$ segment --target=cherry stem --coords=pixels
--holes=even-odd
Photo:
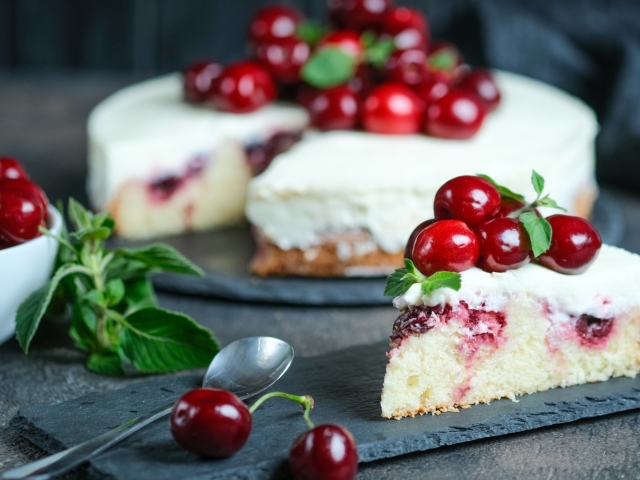
[[[283,392],[270,392],[261,397],[250,407],[249,411],[252,415],[258,407],[267,400],[274,397],[280,397],[289,399],[301,404],[304,410],[303,417],[309,428],[313,430],[314,425],[309,416],[309,411],[313,408],[314,404],[313,398],[311,396],[307,395],[300,396],[288,394]]]

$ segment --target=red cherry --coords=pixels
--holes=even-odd
[[[171,432],[176,442],[186,449],[205,457],[219,458],[231,456],[243,447],[249,436],[252,424],[252,418],[246,405],[236,396],[230,392],[224,390],[207,388],[199,388],[186,393],[174,405],[170,418]]]
[[[478,239],[470,228],[464,223],[458,220],[440,220],[424,228],[416,240],[413,252],[413,262],[420,272],[428,276],[439,271],[461,272],[476,266],[480,253]]]
[[[274,100],[276,96],[276,86],[269,72],[259,64],[249,61],[240,61],[229,65],[224,69],[217,83],[219,87],[212,97],[213,104],[221,110],[236,113],[244,113],[254,111]]]
[[[183,72],[183,93],[185,100],[193,102],[206,102],[212,94],[216,87],[216,81],[220,76],[223,70],[223,65],[210,61],[201,61],[188,66]]]
[[[557,214],[547,218],[552,228],[552,235],[550,248],[544,253],[538,257],[538,261],[543,265],[555,271],[566,274],[579,274],[585,271],[595,259],[602,244],[601,237],[589,222],[579,217]]]
[[[411,87],[415,87],[425,82],[431,77],[427,65],[427,57],[424,51],[415,48],[406,50],[395,50],[388,58],[385,65],[385,73],[388,80],[404,84]]]
[[[497,216],[501,206],[501,196],[497,189],[488,181],[480,177],[466,175],[453,178],[442,185],[436,193],[434,203],[435,220],[452,219],[460,220],[473,229],[480,224]]]
[[[525,203],[514,199],[508,198],[504,198],[501,200],[501,204],[499,212],[497,216],[500,217],[507,217],[512,213],[523,208],[525,205]]]
[[[322,130],[352,129],[356,127],[358,121],[359,105],[358,97],[356,93],[346,85],[342,85],[335,87],[318,91],[310,100],[307,105],[312,125]]]
[[[263,43],[270,43],[285,38],[290,38],[294,36],[296,31],[297,26],[304,18],[302,14],[296,9],[290,6],[273,4],[264,7],[258,10],[250,22],[248,35],[250,44],[254,49]]]
[[[44,217],[44,214],[39,199],[35,196],[28,192],[20,189],[7,189],[1,191],[0,198],[0,240],[6,244],[10,245],[14,245],[22,243],[39,236],[39,227]]]
[[[384,18],[385,12],[389,9],[392,4],[392,0],[328,0],[328,12],[330,20],[336,25],[341,28],[354,30],[360,32],[367,30],[372,30],[377,31],[381,28]]]
[[[382,28],[382,33],[393,37],[396,49],[400,50],[413,49],[419,49],[426,53],[429,40],[429,28],[426,17],[418,10],[406,7],[396,7],[388,10],[384,16]]]
[[[452,139],[467,139],[473,137],[480,129],[486,115],[483,106],[474,94],[463,91],[451,91],[428,106],[426,111],[425,132],[436,137]]]
[[[5,178],[17,179],[20,178],[28,179],[29,178],[27,174],[19,161],[13,158],[9,157],[0,157],[0,179]]]
[[[363,57],[364,49],[359,33],[351,30],[340,30],[338,31],[331,32],[318,42],[317,48],[320,49],[324,47],[332,47],[341,49],[345,53],[358,61]]]
[[[361,62],[358,66],[354,75],[347,83],[350,88],[362,98],[363,97],[368,94],[375,85],[376,81],[376,73],[371,66]]]
[[[487,113],[494,111],[498,106],[501,99],[501,95],[493,77],[490,72],[484,69],[473,69],[461,78],[458,84],[459,88],[476,94],[480,99],[484,106]]]
[[[393,83],[385,83],[373,89],[366,98],[363,106],[362,121],[364,129],[370,132],[386,134],[410,134],[417,133],[420,129],[423,113],[423,107],[421,101],[414,92],[404,85]]]
[[[439,99],[443,97],[451,91],[450,83],[444,80],[439,76],[431,73],[423,82],[415,86],[414,90],[419,97],[425,104],[427,107]]]
[[[256,56],[265,68],[279,81],[286,84],[292,84],[299,81],[299,73],[302,66],[307,60],[310,54],[310,46],[303,41],[294,37],[289,37],[261,43],[256,49]]]
[[[490,220],[479,225],[474,231],[480,243],[480,257],[478,266],[484,270],[491,272],[501,272],[522,267],[533,258],[529,236],[521,223],[516,219],[503,217]]]
[[[323,424],[305,432],[296,439],[289,452],[289,465],[292,476],[295,480],[352,480],[357,472],[358,455],[355,441],[352,434],[345,428],[336,424]]]
[[[49,204],[48,198],[44,192],[39,186],[25,178],[19,178],[15,179],[11,178],[0,178],[0,196],[6,191],[15,189],[27,192],[29,193],[39,200],[39,204],[43,213],[43,221],[46,217],[46,215]]]
[[[413,251],[417,237],[426,227],[432,224],[437,220],[433,219],[430,219],[421,223],[414,229],[410,235],[405,247],[404,258],[411,260],[413,260]]]

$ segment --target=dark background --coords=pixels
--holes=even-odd
[[[628,0],[403,0],[396,3],[419,8],[429,16],[433,37],[452,40],[459,46],[469,63],[513,71],[551,83],[583,99],[596,110],[601,124],[601,134],[598,140],[598,178],[600,182],[640,191],[640,1]],[[95,72],[128,73],[140,78],[178,69],[193,60],[207,57],[227,61],[243,57],[246,25],[253,12],[261,5],[272,3],[266,0],[0,0],[0,75],[12,70],[37,69],[43,76],[61,69],[81,69]],[[286,3],[296,5],[310,17],[324,19],[325,0],[292,0]]]

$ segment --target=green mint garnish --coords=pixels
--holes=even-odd
[[[315,87],[323,89],[339,85],[344,83],[353,77],[356,71],[357,63],[354,58],[346,53],[340,48],[327,46],[316,51],[303,66],[300,74],[302,79],[309,84]]]
[[[398,269],[387,278],[384,295],[394,297],[404,294],[411,286],[417,283],[421,284],[422,293],[427,294],[439,288],[450,288],[455,290],[459,290],[461,286],[461,277],[459,273],[449,272],[444,271],[436,272],[428,277],[424,276],[415,266],[411,260],[405,259],[405,268]]]
[[[312,46],[314,45],[327,33],[328,29],[324,26],[319,23],[310,20],[306,20],[298,24],[296,28],[296,36],[303,41],[308,44]]]
[[[115,224],[107,213],[93,214],[71,198],[67,211],[75,231],[69,234],[65,229],[59,238],[46,229],[42,229],[43,233],[56,239],[60,245],[54,274],[46,285],[32,293],[19,307],[16,316],[16,337],[26,354],[40,322],[49,310],[64,311],[64,305],[70,306],[71,318],[69,333],[77,347],[88,353],[87,366],[92,371],[106,375],[123,375],[128,363],[143,373],[161,373],[206,366],[219,350],[218,343],[211,333],[188,316],[158,308],[154,290],[149,276],[159,271],[203,276],[203,271],[171,247],[159,243],[140,248],[109,250],[103,242],[112,235]]]
[[[518,218],[523,225],[529,236],[534,256],[537,257],[548,250],[550,246],[552,229],[550,224],[546,219],[538,217],[534,212],[526,212],[521,214]]]
[[[498,191],[503,199],[508,199],[515,200],[520,202],[524,202],[525,198],[523,195],[516,193],[512,191],[506,187],[500,185],[487,175],[481,174],[477,174],[477,176],[486,180],[490,182]]]

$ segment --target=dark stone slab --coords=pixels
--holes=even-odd
[[[247,266],[256,248],[248,227],[238,227],[211,232],[193,233],[165,238],[161,240],[173,246],[205,270],[207,276],[202,278],[173,275],[160,275],[154,278],[155,285],[162,290],[195,295],[211,296],[251,302],[278,303],[305,305],[336,305],[340,306],[369,305],[389,305],[389,299],[383,296],[385,277],[369,278],[336,278],[332,279],[280,277],[260,278],[250,275]],[[624,221],[618,201],[608,191],[603,191],[595,205],[592,219],[595,226],[601,234],[605,243],[616,245],[620,243],[624,230]],[[137,243],[120,240],[119,245],[137,245]]]
[[[317,403],[311,417],[316,423],[335,422],[345,425],[352,431],[358,443],[360,462],[367,462],[459,443],[529,430],[634,409],[640,407],[640,379],[619,378],[604,382],[548,391],[520,397],[518,402],[502,400],[439,416],[426,415],[412,419],[388,420],[380,418],[379,397],[386,360],[386,343],[357,347],[314,358],[298,358],[276,388],[292,393],[313,395]],[[244,449],[235,456],[225,460],[207,461],[181,449],[172,440],[166,420],[161,420],[95,459],[88,472],[98,477],[125,480],[192,478],[267,478],[285,473],[288,447],[305,428],[298,405],[283,399],[273,399],[255,413],[253,432]],[[199,378],[194,376],[167,376],[129,386],[119,391],[93,394],[60,404],[41,404],[21,409],[10,424],[22,435],[51,453],[85,440],[166,402],[198,384]]]

